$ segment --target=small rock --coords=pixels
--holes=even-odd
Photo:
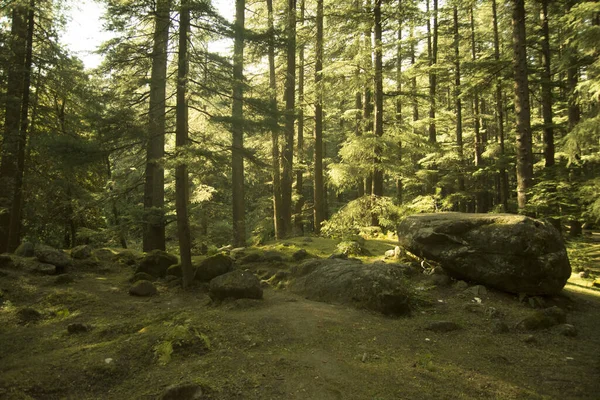
[[[487,288],[486,290],[485,286],[479,285],[475,285],[464,291],[467,293],[472,294],[476,296],[482,296],[487,294]]]
[[[17,317],[19,318],[20,322],[24,324],[30,322],[35,322],[41,319],[42,317],[41,313],[34,309],[29,307],[27,307],[20,309],[17,313]]]
[[[577,330],[574,325],[568,324],[561,324],[556,327],[556,331],[561,335],[569,337],[574,337],[578,334]]]
[[[74,282],[74,279],[72,275],[66,274],[61,274],[56,277],[54,281],[55,284],[68,284]]]
[[[477,313],[484,313],[485,309],[483,305],[483,304],[475,302],[469,302],[471,303],[466,303],[463,305],[463,309],[470,312]]]
[[[464,290],[468,288],[468,284],[464,281],[460,280],[456,282],[455,287],[458,290]]]
[[[527,335],[523,340],[524,343],[533,344],[537,343],[537,340],[535,336],[533,335]]]
[[[496,320],[492,322],[492,333],[497,334],[505,333],[509,332],[509,328],[507,324],[505,322]]]
[[[580,277],[578,278],[582,278],[584,279],[589,278],[589,271],[585,270],[580,272],[579,272],[578,276]]]
[[[299,249],[299,250],[293,253],[292,255],[292,259],[295,261],[299,261],[303,260],[308,257],[308,252],[304,249]]]
[[[33,243],[27,242],[22,242],[17,248],[14,253],[16,255],[20,257],[33,257],[34,255],[34,251],[35,247]]]
[[[308,243],[313,242],[313,239],[309,237],[306,237],[302,239],[303,242]]]
[[[396,258],[400,258],[402,254],[402,248],[400,246],[396,246],[394,250],[394,257]]]
[[[169,276],[182,277],[182,269],[181,264],[177,263],[179,264],[171,265],[167,270],[167,277]]]
[[[429,323],[425,329],[431,331],[441,333],[449,332],[461,329],[461,327],[457,324],[451,321],[434,321]]]
[[[187,383],[189,384],[175,385],[167,388],[163,394],[160,399],[163,400],[199,400],[203,398],[203,392],[201,386],[191,383]]]
[[[89,331],[91,327],[89,325],[81,323],[72,323],[67,326],[67,330],[69,334],[71,334],[84,333]]]
[[[71,251],[71,257],[75,259],[86,259],[92,256],[92,250],[91,246],[87,245],[82,245],[74,247]]]
[[[556,324],[566,323],[566,314],[564,310],[559,307],[555,306],[542,310],[542,313],[546,316],[552,319],[556,322]]]
[[[521,320],[517,325],[518,328],[526,330],[537,330],[546,329],[566,322],[566,313],[559,307],[554,306],[549,308],[536,312]]]
[[[156,278],[147,273],[143,272],[139,272],[135,274],[134,275],[130,280],[130,282],[136,282],[141,280],[154,281],[155,279]]]
[[[136,273],[143,272],[147,273],[154,277],[161,278],[165,277],[167,275],[167,271],[170,266],[178,263],[177,257],[161,250],[154,250],[146,254],[136,269]]]
[[[250,272],[236,270],[219,276],[211,280],[210,284],[209,295],[212,300],[222,300],[226,298],[231,298],[238,299],[242,298],[261,299],[263,298],[263,291],[260,280]]]
[[[387,258],[394,258],[395,256],[395,251],[392,249],[385,251],[384,257]]]
[[[240,247],[236,248],[233,248],[229,253],[230,257],[234,258],[232,259],[237,259],[245,255],[246,248],[244,247]]]
[[[155,286],[150,281],[144,280],[136,281],[129,290],[129,294],[131,295],[143,297],[152,296],[157,294],[157,290]]]
[[[502,316],[502,313],[499,311],[494,307],[487,307],[485,311],[485,315],[486,317],[491,319],[496,318],[498,318]]]
[[[448,286],[450,283],[450,279],[448,276],[444,275],[436,275],[438,274],[431,276],[430,280],[434,285],[443,287],[444,286]]]

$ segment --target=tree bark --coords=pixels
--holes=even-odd
[[[504,113],[502,87],[502,79],[498,75],[495,85],[496,109],[496,118],[498,134],[498,138],[500,145],[500,155],[502,158],[499,169],[499,201],[504,212],[508,211],[508,199],[509,195],[508,176],[504,164],[505,145],[504,130]],[[498,64],[500,60],[500,46],[498,26],[498,17],[496,0],[492,0],[492,5],[494,40],[494,58]]]
[[[145,216],[143,236],[143,251],[149,251],[156,249],[165,250],[164,190],[164,170],[161,163],[164,156],[166,112],[167,51],[168,47],[170,20],[170,11],[171,5],[170,0],[157,0],[156,6],[155,27],[153,39],[152,65],[150,83],[150,94],[148,138],[144,193],[144,206]]]
[[[463,162],[463,137],[462,114],[462,103],[461,96],[462,92],[461,85],[461,77],[460,48],[459,50],[460,39],[458,21],[458,10],[455,5],[453,9],[454,48],[455,80],[455,91],[454,95],[455,99],[456,119],[456,139],[457,151],[459,159],[458,184],[458,190],[463,193],[465,189],[465,180],[461,170]],[[462,212],[465,205],[461,202],[460,206]]]
[[[515,86],[515,101],[516,123],[517,145],[517,166],[516,164],[518,208],[523,211],[527,203],[527,190],[532,186],[533,176],[532,139],[531,133],[530,114],[526,45],[525,12],[524,0],[513,0],[513,62]]]
[[[23,96],[23,90],[24,70],[26,54],[27,32],[27,8],[21,5],[15,4],[12,11],[11,33],[9,43],[9,61],[7,76],[4,134],[1,151],[0,170],[0,210],[0,253],[8,252],[9,248],[9,233],[14,197],[16,189],[18,169],[18,159],[20,134],[20,119]]]
[[[187,86],[189,65],[188,56],[188,42],[190,27],[190,13],[188,0],[181,0],[180,9],[178,57],[176,104],[176,150],[184,150],[188,144],[188,117]],[[184,289],[190,286],[194,278],[194,272],[191,259],[191,238],[188,213],[189,193],[188,171],[186,162],[177,161],[176,170],[176,205],[178,237],[180,253],[180,261],[182,272],[182,285]]]
[[[275,239],[283,239],[283,230],[282,225],[283,219],[281,213],[281,187],[280,164],[279,139],[279,124],[277,100],[277,94],[275,64],[275,35],[273,19],[273,5],[272,0],[267,0],[268,20],[269,28],[268,47],[269,75],[270,119],[269,121],[270,125],[272,146],[272,162],[273,198],[273,210]]]
[[[543,134],[544,149],[545,167],[552,167],[555,163],[555,156],[554,133],[553,129],[552,92],[551,62],[549,24],[548,21],[548,8],[549,0],[541,0],[542,9],[541,18],[542,38],[541,42],[542,64],[541,88],[542,92],[542,111],[544,123]]]
[[[428,34],[429,66],[429,99],[430,103],[429,114],[429,143],[435,143],[437,139],[436,120],[435,122],[436,114],[436,100],[437,76],[434,69],[437,63],[438,43],[438,0],[433,0],[433,22],[432,33],[430,26],[430,20],[429,15],[427,20]],[[427,0],[427,4],[429,5],[429,0]]]
[[[304,161],[304,70],[305,66],[304,55],[305,51],[303,42],[299,50],[298,90],[298,102],[299,104],[297,130],[297,160],[298,166],[302,165]],[[294,222],[296,235],[300,236],[304,235],[303,218],[302,214],[304,205],[303,184],[303,168],[297,168],[296,177],[296,194],[297,200],[295,205]],[[305,0],[301,0],[300,7],[300,17],[302,26],[304,25],[305,11]]]
[[[396,119],[398,132],[400,133],[402,129],[403,118],[402,117],[402,101],[401,97],[402,85],[402,62],[403,58],[402,53],[402,44],[401,46],[402,37],[403,15],[402,0],[398,0],[398,6],[397,10],[398,14],[397,44],[396,49],[396,90],[398,94],[396,98]],[[396,200],[398,205],[402,204],[403,200],[403,194],[404,190],[402,178],[398,177],[396,180]],[[398,144],[399,162],[402,157],[402,140],[398,140]]]
[[[234,31],[235,37],[234,43],[233,74],[232,131],[232,169],[233,225],[233,243],[234,247],[244,247],[246,243],[245,210],[244,164],[243,153],[244,149],[243,108],[244,94],[243,69],[245,10],[245,0],[236,0],[236,14]]]
[[[317,0],[317,10],[316,25],[317,29],[315,55],[315,86],[316,90],[315,109],[314,151],[314,229],[316,234],[320,234],[321,224],[325,218],[325,192],[323,176],[323,120],[322,97],[322,83],[323,55],[323,0]]]
[[[375,64],[374,75],[374,126],[373,128],[376,138],[381,138],[383,135],[383,67],[382,44],[382,0],[375,0],[373,9],[374,17],[374,60]],[[372,195],[377,196],[383,196],[383,170],[381,167],[381,154],[382,150],[380,146],[376,145],[374,150],[373,187]],[[373,214],[372,225],[378,225],[378,220],[377,215]]]
[[[282,164],[283,168],[281,182],[282,202],[281,206],[282,210],[281,214],[282,218],[282,236],[287,237],[291,235],[292,227],[292,192],[294,135],[295,109],[296,53],[296,0],[288,0],[286,14],[286,29],[287,45],[286,54],[287,62],[284,99],[285,97],[285,117],[284,140],[282,155]]]
[[[373,100],[373,94],[372,81],[367,81],[364,86],[363,109],[363,120],[364,134],[369,136],[373,131],[373,119],[372,121],[374,107]],[[365,73],[368,77],[373,67],[372,62],[372,45],[371,41],[372,27],[372,20],[369,19],[369,22],[366,26],[363,39],[364,47],[364,67]],[[364,195],[372,195],[372,173],[369,173],[364,179]],[[366,0],[364,9],[369,15],[371,11],[371,0]]]

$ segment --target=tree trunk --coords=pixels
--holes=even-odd
[[[402,129],[403,118],[402,117],[402,101],[401,97],[402,85],[402,48],[401,44],[402,38],[403,13],[402,0],[398,0],[398,23],[397,36],[396,59],[396,90],[398,94],[396,98],[396,117],[397,127],[399,135]],[[398,205],[402,204],[403,200],[403,193],[404,191],[402,178],[398,177],[396,180],[396,200]],[[398,140],[398,147],[399,161],[401,161],[402,155],[402,140]]]
[[[27,8],[18,4],[13,6],[11,32],[9,43],[9,62],[7,75],[6,102],[4,128],[4,134],[1,151],[0,172],[0,219],[0,253],[8,252],[9,248],[9,234],[13,204],[17,184],[19,144],[20,138],[20,120],[23,97],[23,87],[27,40]]]
[[[462,91],[461,86],[460,53],[459,47],[460,39],[458,21],[458,10],[456,6],[453,7],[453,18],[454,22],[453,26],[454,32],[454,52],[455,57],[454,61],[455,65],[455,91],[456,125],[456,143],[459,160],[458,181],[458,189],[461,193],[465,191],[465,180],[462,174],[463,154],[463,138],[462,115],[462,102],[461,97]],[[460,207],[461,211],[464,211],[465,205],[461,200]]]
[[[280,164],[279,139],[279,131],[278,112],[276,90],[275,55],[275,34],[273,20],[273,7],[272,0],[267,0],[269,32],[268,43],[269,77],[270,117],[269,121],[270,125],[272,145],[272,162],[273,198],[273,210],[275,239],[283,239],[281,207],[281,187]]]
[[[298,166],[302,165],[304,161],[304,70],[305,66],[304,57],[304,44],[302,43],[299,50],[298,90],[298,102],[299,104],[297,130],[297,160]],[[296,174],[296,196],[297,198],[294,215],[295,219],[294,222],[296,235],[300,236],[304,235],[303,218],[304,197],[303,192],[303,168],[298,168]],[[300,9],[300,17],[302,26],[304,25],[305,11],[305,0],[301,0]]]
[[[188,144],[188,118],[187,85],[189,65],[188,56],[188,42],[190,26],[190,13],[188,0],[181,0],[180,10],[177,82],[176,105],[176,150],[184,150]],[[189,188],[187,164],[178,161],[176,169],[176,203],[177,225],[180,255],[180,261],[182,272],[182,284],[185,289],[190,286],[194,278],[194,272],[191,259],[191,238],[188,213],[189,195]],[[243,3],[244,0],[237,0]]]
[[[414,75],[411,80],[412,97],[413,105],[413,121],[419,121],[419,113],[417,91],[417,79]],[[411,66],[413,70],[415,69],[416,59],[416,48],[415,50],[416,39],[414,35],[414,22],[411,22],[410,33],[410,44],[411,62]],[[413,131],[415,130],[413,124]]]
[[[517,185],[518,207],[520,211],[523,211],[527,203],[527,190],[532,186],[533,176],[532,139],[531,133],[530,118],[530,111],[526,47],[525,12],[524,0],[513,0],[513,48],[514,54],[513,61],[515,85],[515,101],[516,123],[517,147],[517,163],[516,167],[517,175]]]
[[[287,62],[284,99],[285,97],[285,125],[284,142],[282,156],[282,161],[283,171],[281,181],[282,202],[281,206],[282,210],[281,214],[282,218],[282,237],[287,237],[291,235],[292,227],[292,195],[293,161],[294,137],[295,107],[296,44],[296,0],[287,0],[286,31],[287,45],[286,54]]]
[[[382,0],[375,0],[374,5],[374,60],[375,64],[374,77],[374,126],[373,128],[376,138],[382,138],[383,134],[383,67],[382,44],[382,9],[381,11]],[[383,196],[383,170],[381,167],[381,154],[382,150],[380,145],[376,145],[374,151],[373,188],[372,194],[375,196]],[[378,220],[377,215],[372,214],[372,225],[378,225]]]
[[[23,182],[25,163],[25,153],[27,142],[28,123],[31,76],[32,60],[33,52],[34,18],[35,0],[30,0],[27,21],[27,28],[26,51],[24,70],[20,123],[17,158],[17,168],[15,176],[15,185],[13,195],[12,205],[10,213],[10,220],[8,240],[8,251],[12,252],[19,246],[21,237],[23,193]]]
[[[504,115],[503,98],[501,81],[501,77],[497,77],[495,85],[496,109],[496,120],[497,124],[498,138],[500,145],[500,155],[502,158],[499,169],[499,201],[502,206],[502,211],[507,212],[508,210],[508,199],[509,195],[508,180],[508,175],[505,168],[504,163],[505,146],[504,141]],[[494,42],[494,58],[498,64],[500,60],[500,45],[498,27],[498,20],[496,0],[492,0]]]
[[[143,238],[143,251],[149,251],[156,249],[165,250],[164,190],[164,170],[161,163],[164,156],[165,134],[167,63],[167,56],[170,21],[170,0],[157,0],[156,6],[155,27],[153,39],[152,67],[150,81],[150,94],[148,138],[144,193],[144,206],[145,216]]]
[[[243,76],[244,29],[245,20],[244,16],[245,6],[245,0],[236,0],[236,15],[234,31],[235,33],[233,67],[233,81],[232,124],[232,169],[233,225],[233,243],[234,247],[244,247],[246,243],[245,209],[244,166],[243,152],[244,148],[243,137],[244,133],[243,124],[243,91],[244,87]]]
[[[542,38],[541,42],[542,62],[542,72],[541,83],[542,89],[542,111],[544,123],[544,131],[543,135],[544,149],[545,167],[552,167],[555,163],[555,151],[553,126],[552,95],[551,60],[548,15],[548,6],[549,0],[541,0],[542,11],[541,18]]]
[[[367,81],[364,85],[363,112],[363,120],[364,134],[368,135],[372,133],[373,129],[373,123],[372,119],[374,107],[373,100],[373,94],[372,81]],[[369,22],[366,26],[363,39],[364,47],[364,67],[365,73],[368,77],[373,67],[372,62],[372,44],[371,40],[372,28],[372,20],[369,20]],[[372,195],[372,173],[369,173],[364,180],[364,195]],[[369,15],[371,11],[371,0],[366,0],[364,9]]]
[[[323,55],[323,0],[317,0],[317,8],[316,27],[317,29],[315,55],[315,86],[316,90],[315,109],[314,153],[314,229],[316,234],[320,234],[321,224],[325,218],[325,192],[323,176],[323,120],[322,97],[322,83]]]
[[[429,67],[430,65],[429,74],[429,99],[430,103],[429,114],[429,143],[435,143],[437,135],[435,117],[436,119],[436,99],[437,77],[434,69],[437,63],[438,41],[438,0],[433,0],[433,31],[431,36],[430,20],[429,15],[427,21],[428,33]],[[429,0],[427,0],[427,4],[429,5]]]

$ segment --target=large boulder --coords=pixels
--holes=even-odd
[[[388,315],[409,315],[411,310],[411,291],[404,273],[405,268],[401,265],[386,264],[382,263],[364,264],[350,260],[336,259],[328,259],[324,260],[313,260],[292,271],[293,275],[303,275],[292,281],[290,287],[292,291],[302,295],[311,300],[333,303],[347,304],[357,308],[373,310]]]
[[[473,281],[508,292],[532,295],[542,295],[555,294],[561,291],[571,274],[571,269],[564,243],[560,234],[550,223],[519,215],[497,214],[436,213],[411,215],[402,220],[397,229],[400,242],[407,249],[418,256],[438,262],[449,275],[457,279]]]
[[[35,247],[33,243],[29,242],[22,242],[17,248],[14,253],[16,256],[23,257],[34,257],[34,253]]]
[[[88,245],[82,245],[72,248],[71,253],[71,257],[75,259],[87,259],[91,257],[92,255],[92,247]]]
[[[138,266],[135,271],[135,273],[139,273],[143,272],[157,278],[163,278],[165,277],[170,266],[178,263],[178,258],[175,256],[161,250],[154,250],[147,253]]]
[[[59,274],[64,273],[66,268],[72,265],[71,258],[67,254],[62,251],[49,246],[43,245],[35,245],[35,257],[42,263],[54,265],[56,268],[56,273]]]
[[[196,269],[195,279],[205,282],[209,282],[214,278],[221,275],[225,274],[233,270],[234,263],[233,259],[226,255],[222,254],[217,254],[202,260]]]
[[[211,280],[210,284],[209,293],[210,299],[218,301],[228,298],[239,299],[243,298],[256,299],[263,299],[263,291],[261,287],[260,280],[253,274],[246,271],[234,270]]]

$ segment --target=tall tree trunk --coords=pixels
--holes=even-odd
[[[402,37],[403,15],[402,0],[398,0],[397,12],[398,16],[397,43],[396,50],[396,90],[398,94],[396,98],[396,119],[399,135],[402,129],[403,118],[402,117],[402,101],[401,97],[402,85],[402,44],[401,46]],[[396,178],[396,200],[398,205],[402,204],[403,200],[403,193],[404,191],[402,178]],[[398,142],[399,160],[400,161],[402,157],[402,142],[401,138]]]
[[[281,181],[282,202],[281,206],[282,210],[282,236],[287,237],[291,235],[292,227],[292,191],[294,140],[295,104],[296,52],[296,0],[287,0],[286,19],[286,31],[287,45],[286,54],[287,62],[284,99],[285,97],[285,121],[284,142],[282,154],[282,161],[283,171]]]
[[[578,95],[576,91],[579,79],[579,67],[580,61],[577,54],[577,50],[575,49],[573,44],[569,44],[566,49],[567,55],[567,62],[568,66],[567,71],[567,84],[568,106],[568,130],[570,131],[580,122],[581,114],[581,110],[577,100],[578,100]],[[577,2],[577,0],[567,0],[567,14],[571,9]],[[571,33],[573,36],[575,33]]]
[[[233,219],[233,243],[234,247],[244,247],[246,243],[245,210],[244,163],[243,154],[244,148],[243,137],[244,133],[243,124],[243,94],[244,84],[243,71],[245,8],[245,0],[236,0],[236,15],[234,33],[235,31],[233,66],[233,81],[232,124],[232,175]]]
[[[542,75],[541,79],[542,93],[542,111],[544,123],[544,133],[543,135],[545,166],[550,167],[554,165],[555,151],[553,126],[552,95],[551,61],[548,16],[548,8],[549,0],[541,0],[542,9],[541,18],[542,38],[541,42],[542,62]]]
[[[164,190],[164,170],[161,163],[164,156],[165,134],[167,63],[167,56],[170,21],[170,11],[171,5],[170,0],[157,0],[156,5],[155,28],[153,39],[152,67],[150,81],[150,94],[148,139],[144,194],[144,206],[145,216],[143,236],[143,250],[148,251],[156,249],[165,250]]]
[[[176,103],[176,150],[184,150],[188,144],[188,118],[187,85],[189,65],[188,56],[188,41],[190,26],[190,13],[188,0],[181,0],[180,9],[178,61]],[[178,237],[180,253],[180,260],[182,272],[182,284],[185,289],[190,286],[194,278],[194,272],[191,259],[191,238],[188,213],[189,195],[189,188],[187,164],[178,161],[176,168],[176,205]],[[237,0],[243,3],[245,0]]]
[[[374,15],[374,61],[375,65],[374,74],[374,133],[377,138],[382,138],[383,134],[383,67],[382,44],[382,9],[381,11],[382,0],[375,0],[373,9]],[[383,170],[381,167],[381,154],[382,150],[380,145],[376,145],[374,151],[373,188],[372,194],[376,196],[383,196]],[[378,225],[378,220],[377,215],[373,214],[372,225]]]
[[[301,42],[299,52],[298,89],[298,102],[299,104],[297,130],[297,160],[298,166],[302,165],[304,161],[304,70],[305,66],[304,55],[305,51],[303,42]],[[297,168],[296,177],[296,194],[297,200],[295,205],[294,220],[296,235],[300,236],[304,234],[303,221],[303,216],[302,214],[305,201],[303,193],[303,178],[304,168]],[[305,11],[305,0],[301,0],[300,7],[300,17],[302,26],[304,25]]]
[[[276,81],[275,64],[275,35],[273,19],[273,5],[272,0],[267,0],[269,32],[268,43],[269,77],[270,119],[270,125],[272,145],[272,162],[273,198],[274,229],[276,239],[283,239],[283,230],[282,226],[283,220],[281,213],[281,187],[280,164],[279,139],[279,130]]]
[[[413,70],[413,76],[411,80],[412,99],[413,105],[413,121],[419,121],[419,113],[417,91],[418,91],[417,84],[417,80],[416,76],[414,72],[416,61],[416,39],[414,35],[414,22],[411,22],[410,31],[410,44],[411,62],[411,66]],[[413,131],[415,130],[413,124]]]
[[[23,182],[25,163],[25,153],[27,142],[28,123],[31,75],[33,48],[33,40],[35,24],[34,21],[35,0],[30,0],[27,21],[27,28],[26,51],[24,70],[20,123],[17,158],[17,168],[15,176],[15,185],[13,195],[12,205],[10,213],[10,220],[8,240],[8,251],[12,252],[18,247],[21,237],[23,193]]]
[[[463,154],[463,137],[462,114],[462,99],[461,101],[462,90],[461,86],[460,53],[459,47],[460,41],[458,18],[458,10],[455,5],[453,9],[454,49],[455,57],[454,61],[455,65],[455,91],[456,125],[456,141],[459,163],[458,190],[463,193],[465,189],[465,180],[462,174]],[[461,202],[460,207],[463,212],[465,205]]]
[[[315,86],[316,90],[315,109],[314,151],[314,227],[315,233],[320,234],[321,224],[325,218],[325,192],[323,176],[323,119],[322,96],[322,83],[323,55],[323,0],[317,0],[317,10],[316,25],[317,29],[315,55]]]
[[[502,158],[501,164],[499,170],[499,201],[504,212],[508,211],[508,199],[509,195],[508,176],[504,164],[505,147],[504,120],[504,113],[502,87],[502,79],[498,75],[495,85],[496,109],[496,115],[498,138],[500,145],[500,155]],[[492,0],[493,25],[494,37],[494,59],[498,64],[500,60],[500,43],[499,39],[497,5],[496,0]]]
[[[9,43],[9,59],[7,79],[4,131],[1,153],[0,168],[0,215],[0,254],[9,250],[9,233],[14,197],[16,189],[18,169],[18,164],[20,120],[23,95],[23,87],[27,37],[27,8],[18,4],[14,4],[12,12],[12,18],[11,33]]]
[[[372,120],[374,107],[373,100],[373,94],[372,81],[367,81],[364,86],[363,111],[363,120],[364,134],[368,135],[372,133],[373,129],[373,122]],[[369,18],[369,22],[366,26],[363,39],[364,47],[364,63],[365,75],[369,76],[373,67],[372,62],[372,44],[371,40],[372,28],[372,20]],[[372,173],[369,173],[364,180],[364,195],[372,195]],[[371,0],[366,0],[364,8],[368,15],[370,15],[371,9]]]
[[[517,163],[516,167],[517,177],[517,185],[518,207],[520,211],[523,211],[527,203],[527,190],[532,186],[533,176],[532,139],[530,121],[530,109],[528,85],[528,79],[526,45],[525,12],[524,0],[513,0],[513,45],[514,55],[513,60],[515,87],[515,101],[516,123],[517,147]]]
[[[436,119],[436,100],[437,78],[436,73],[434,69],[437,63],[438,41],[438,0],[433,0],[433,27],[430,29],[430,20],[429,15],[427,21],[428,33],[429,67],[430,65],[429,74],[429,100],[430,104],[429,113],[429,143],[435,143],[437,135],[435,117]],[[429,7],[429,0],[426,1]]]

